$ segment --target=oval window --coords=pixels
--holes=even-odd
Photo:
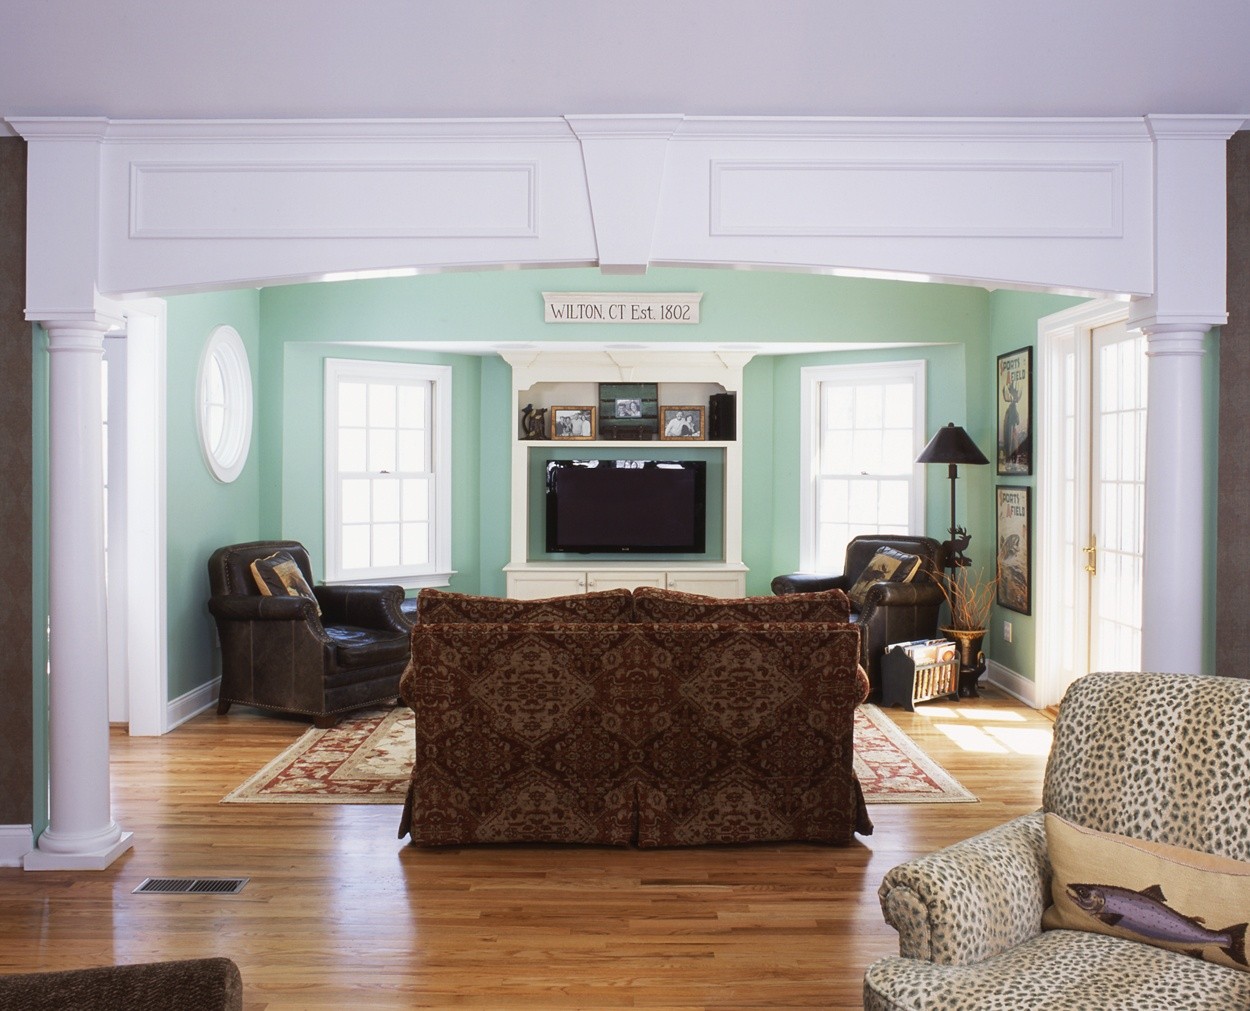
[[[239,476],[248,456],[252,424],[252,386],[247,352],[237,331],[232,326],[222,325],[211,330],[201,357],[197,382],[197,423],[200,445],[209,469],[220,482],[232,482]]]

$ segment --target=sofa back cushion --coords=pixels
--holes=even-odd
[[[558,622],[623,623],[633,621],[633,597],[628,589],[605,590],[566,596],[528,600],[472,595],[426,588],[418,593],[417,624],[510,623],[514,622],[541,623]]]
[[[1043,809],[1089,829],[1188,848],[1250,862],[1250,746],[1250,681],[1235,678],[1164,673],[1094,673],[1074,681],[1061,702],[1043,788]]]
[[[843,623],[849,620],[850,607],[847,595],[839,589],[765,597],[719,598],[651,587],[638,587],[633,593],[635,617],[639,622],[714,622],[737,623],[782,622],[828,622]]]

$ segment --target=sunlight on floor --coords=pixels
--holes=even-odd
[[[934,712],[933,728],[946,736],[964,751],[988,754],[1015,754],[1035,756],[1045,756],[1050,752],[1053,733],[1048,729],[1002,725],[1025,722],[1025,716],[1018,712],[956,707],[942,707],[940,713]]]

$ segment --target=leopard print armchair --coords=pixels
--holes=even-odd
[[[883,959],[867,968],[863,1006],[871,1011],[1031,1011],[1035,1009],[1084,1009],[1146,1011],[1157,1009],[1250,1009],[1250,974],[1129,940],[1070,930],[1041,931],[1042,912],[1049,903],[1051,878],[1043,818],[1045,811],[1097,830],[1201,850],[1247,862],[1250,853],[1250,682],[1231,678],[1143,673],[1098,673],[1075,682],[1061,703],[1039,811],[888,871],[878,892],[884,917],[899,933],[900,957]]]

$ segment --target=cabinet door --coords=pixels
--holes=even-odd
[[[586,591],[586,574],[580,570],[574,570],[567,573],[553,572],[509,572],[507,578],[508,596],[517,599],[533,599],[580,594]]]
[[[615,570],[591,570],[587,575],[587,590],[591,591],[624,588],[631,590],[641,586],[664,588],[666,584],[666,573],[661,571]]]
[[[667,589],[716,597],[729,598],[741,597],[745,595],[745,574],[739,572],[697,571],[681,572],[670,572],[667,581]]]

